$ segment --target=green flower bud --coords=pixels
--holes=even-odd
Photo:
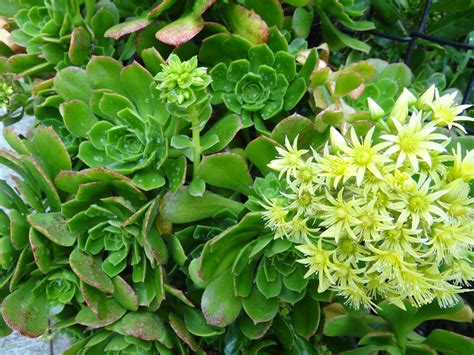
[[[405,123],[408,116],[408,112],[409,100],[408,94],[404,91],[399,97],[396,101],[391,112],[390,113],[390,117],[393,118],[397,119],[401,124]]]
[[[333,152],[339,152],[344,150],[348,148],[345,138],[341,135],[337,129],[332,126],[330,128],[330,141]]]
[[[187,61],[182,62],[176,54],[171,54],[168,60],[168,64],[162,64],[162,70],[154,77],[159,83],[156,88],[161,91],[160,98],[167,103],[170,113],[181,116],[185,115],[184,109],[188,109],[194,105],[202,106],[203,102],[207,103],[210,99],[206,89],[211,82],[211,78],[207,73],[207,69],[203,67],[197,67],[197,58],[196,56]]]
[[[470,188],[469,184],[463,181],[463,179],[456,179],[445,186],[443,189],[449,191],[440,198],[444,202],[451,203],[458,200],[463,200],[468,198],[469,194]]]
[[[385,114],[384,110],[373,100],[369,97],[368,100],[368,106],[370,117],[371,119],[375,121],[381,119]]]
[[[404,88],[402,93],[406,95],[408,103],[408,104],[410,107],[416,104],[417,100],[417,98],[413,95],[411,91],[406,88]]]
[[[432,104],[434,97],[436,89],[434,84],[433,84],[422,94],[418,100],[417,99],[416,106],[417,108],[422,110],[426,110],[430,109],[430,105]]]

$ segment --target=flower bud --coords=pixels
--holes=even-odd
[[[414,105],[417,101],[417,98],[413,95],[411,91],[406,88],[403,89],[403,94],[405,94],[408,100],[408,104],[410,107]]]
[[[411,178],[409,178],[409,179],[403,182],[402,185],[402,190],[405,192],[412,192],[416,190],[417,189],[417,185],[415,181]]]
[[[429,110],[434,98],[435,92],[436,89],[434,84],[433,84],[421,95],[416,104],[416,107],[421,110]]]
[[[402,93],[396,101],[390,114],[390,117],[395,119],[401,123],[402,124],[404,124],[408,116],[408,103],[409,99],[407,94],[406,92],[402,92]]]
[[[330,128],[330,141],[332,150],[334,153],[346,150],[348,147],[345,138],[341,135],[339,131],[332,126]]]
[[[373,100],[369,97],[368,100],[368,106],[370,117],[370,119],[375,121],[381,119],[385,114],[384,110]]]
[[[469,184],[465,182],[460,178],[451,182],[444,187],[443,190],[447,190],[447,193],[442,196],[441,199],[444,202],[450,203],[458,200],[467,199],[469,194],[470,188]]]

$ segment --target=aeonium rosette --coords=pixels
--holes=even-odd
[[[330,141],[321,152],[297,148],[297,142],[286,142],[285,148],[278,148],[279,157],[270,163],[269,167],[279,172],[287,186],[278,196],[264,201],[266,225],[275,232],[275,238],[290,239],[304,256],[299,262],[309,267],[306,277],[317,275],[320,292],[331,290],[345,298],[347,303],[355,308],[364,307],[377,308],[376,302],[386,299],[403,309],[407,301],[417,308],[437,300],[442,307],[451,307],[459,301],[455,294],[463,292],[462,285],[468,285],[474,275],[472,261],[469,256],[472,249],[473,211],[469,183],[473,177],[474,151],[462,149],[459,143],[447,147],[450,140],[441,127],[466,117],[440,117],[442,110],[436,111],[440,99],[430,98],[429,104],[420,109],[414,106],[416,100],[398,100],[394,110],[397,114],[390,117],[387,124],[382,120],[361,139],[352,127],[345,138],[332,126]],[[456,115],[461,112],[458,106],[444,97],[442,104]],[[427,99],[425,94],[418,103],[418,107]]]
[[[54,88],[62,102],[60,108],[65,127],[75,137],[82,141],[79,146],[78,157],[91,168],[104,167],[132,177],[135,184],[145,190],[155,189],[162,186],[165,181],[159,169],[166,160],[168,153],[168,141],[165,135],[168,125],[174,133],[174,122],[170,122],[164,103],[159,99],[160,93],[155,87],[153,77],[149,71],[135,62],[125,67],[119,62],[107,57],[95,57],[90,60],[85,70],[75,67],[69,67],[60,71],[54,80]]]
[[[123,175],[103,169],[87,169],[80,172],[66,171],[60,173],[56,180],[57,185],[61,189],[74,194],[74,198],[63,204],[62,209],[63,214],[68,220],[67,224],[70,230],[78,235],[78,250],[95,258],[106,275],[111,278],[126,272],[133,271],[133,282],[143,282],[148,269],[155,266],[156,262],[155,256],[160,256],[165,253],[164,259],[159,262],[166,261],[166,248],[162,242],[164,248],[158,252],[153,253],[148,240],[148,231],[143,231],[141,224],[150,206],[155,204],[148,203],[145,195]],[[155,246],[159,241],[159,236],[154,236]],[[148,217],[152,219],[156,216],[156,206],[154,215]]]
[[[93,2],[80,0],[64,1],[59,2],[50,0],[40,2],[27,0],[22,2],[14,16],[17,27],[12,33],[12,39],[16,45],[26,48],[26,54],[14,55],[11,59],[12,71],[23,76],[36,76],[72,65],[84,66],[92,54],[101,55],[113,55],[115,52],[113,39],[103,37],[107,29],[119,22],[120,15],[119,10],[114,3],[106,2]],[[11,9],[6,5],[4,9],[0,9],[0,15],[6,16]],[[30,65],[16,65],[26,60]]]
[[[21,139],[8,127],[2,133],[14,151],[0,151],[0,163],[16,172],[10,183],[0,180],[0,205],[8,212],[0,211],[0,299],[2,303],[2,317],[8,327],[26,336],[35,337],[43,335],[48,330],[48,321],[53,325],[75,314],[75,306],[83,300],[79,286],[79,280],[70,268],[67,262],[71,246],[76,242],[78,236],[68,230],[65,220],[61,214],[61,198],[53,183],[60,169],[71,169],[71,161],[65,146],[51,128],[39,126],[33,130],[29,139]]]
[[[289,112],[296,106],[305,94],[309,84],[309,77],[317,62],[317,55],[315,50],[310,51],[304,63],[301,67],[294,56],[288,52],[288,45],[284,37],[280,38],[281,42],[255,45],[243,38],[235,35],[225,34],[217,34],[206,39],[200,51],[200,59],[215,66],[209,72],[212,79],[212,104],[224,104],[228,110],[241,115],[244,128],[254,125],[260,132],[267,132],[264,121],[277,117],[282,112]],[[213,54],[220,45],[221,50],[214,58]]]

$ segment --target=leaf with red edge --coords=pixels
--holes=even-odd
[[[121,320],[120,324],[122,331],[126,334],[143,340],[152,341],[157,340],[168,348],[172,348],[172,341],[170,335],[167,330],[162,321],[156,314],[149,312],[139,311],[137,312],[130,312]]]
[[[284,19],[284,14],[282,6],[278,0],[268,0],[264,1],[258,0],[245,0],[244,5],[248,8],[255,10],[256,13],[264,19],[268,26],[276,26],[280,29],[283,25]]]
[[[171,313],[169,316],[169,323],[171,327],[178,337],[183,341],[195,352],[196,352],[200,349],[199,346],[194,338],[190,333],[186,327],[185,323],[175,314]]]
[[[187,42],[197,35],[204,27],[204,20],[200,17],[195,17],[191,15],[187,15],[169,24],[160,30],[156,34],[156,38],[162,42],[175,46],[179,46]]]
[[[152,23],[151,19],[145,17],[135,18],[135,19],[120,23],[111,27],[105,32],[104,37],[116,39],[116,40],[125,35],[136,32],[146,27]]]
[[[216,3],[216,0],[196,0],[193,7],[193,12],[194,16],[200,16],[205,12],[215,3]]]
[[[161,3],[151,10],[149,11],[148,16],[150,18],[155,18],[159,16],[160,14],[168,9],[176,3],[176,0],[163,0]]]
[[[86,283],[106,293],[112,294],[114,291],[114,286],[111,280],[101,268],[101,262],[100,258],[87,255],[81,252],[76,248],[70,255],[69,260],[71,268],[80,279]]]
[[[242,6],[234,4],[227,4],[224,8],[223,14],[232,32],[245,38],[254,44],[260,44],[268,42],[269,36],[269,30],[267,25],[263,19],[256,13],[252,10],[248,10]]]
[[[48,325],[48,310],[46,296],[44,292],[35,293],[31,291],[35,286],[37,279],[30,279],[29,281],[9,295],[3,300],[2,307],[2,315],[7,325],[12,329],[18,332],[22,335],[33,338],[41,336],[46,332]]]

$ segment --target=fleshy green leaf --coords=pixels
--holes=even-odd
[[[286,137],[292,143],[297,136],[298,138],[298,146],[304,148],[308,148],[311,144],[314,138],[317,133],[315,129],[314,125],[312,121],[305,117],[295,114],[280,121],[275,127],[272,133],[271,138],[275,141],[283,145]]]
[[[251,190],[250,187],[253,182],[253,180],[249,173],[247,165],[243,158],[240,155],[232,153],[218,153],[204,158],[199,166],[198,173],[201,178],[208,184],[220,187],[231,189],[247,195],[251,194]]]
[[[57,93],[65,100],[69,100],[76,99],[81,100],[87,103],[91,95],[92,89],[88,81],[86,73],[83,69],[75,67],[69,67],[64,69],[63,69],[57,73],[54,79],[54,88]]]
[[[292,316],[294,323],[296,332],[307,339],[314,335],[319,325],[320,319],[320,309],[319,302],[315,300],[307,292],[306,296],[293,307]]]
[[[310,32],[313,21],[313,17],[314,15],[312,11],[309,11],[302,7],[298,7],[295,11],[292,18],[292,28],[297,36],[301,38],[307,38]]]
[[[123,278],[119,276],[115,276],[112,280],[114,287],[114,297],[122,306],[128,310],[132,311],[136,311],[138,308],[138,299],[137,295],[133,289]]]
[[[149,341],[153,341],[157,340],[168,348],[172,348],[172,342],[169,334],[162,321],[157,315],[150,312],[139,311],[137,312],[129,312],[120,322],[120,326],[123,332],[128,335],[141,339]]]
[[[105,32],[104,37],[108,38],[112,38],[116,40],[125,35],[136,32],[146,27],[152,23],[152,20],[146,17],[138,17],[140,18],[135,18],[131,20],[125,21],[111,27]]]
[[[39,126],[35,129],[33,138],[31,141],[31,149],[40,164],[49,175],[50,179],[54,179],[61,170],[70,170],[72,166],[71,164],[71,160],[66,147],[52,127]]]
[[[335,96],[340,97],[347,95],[352,91],[359,87],[362,83],[362,79],[360,75],[354,72],[343,72],[337,77],[336,82],[334,93]]]
[[[470,338],[442,329],[434,329],[430,334],[424,341],[423,343],[428,345],[434,349],[438,350],[444,354],[449,355],[466,354],[466,355],[474,353],[474,341]]]
[[[224,329],[213,326],[208,324],[205,318],[202,313],[198,310],[193,308],[187,307],[183,307],[184,321],[187,329],[193,334],[200,337],[209,337],[224,333]]]
[[[202,197],[194,197],[190,195],[187,188],[181,187],[174,193],[169,192],[164,195],[162,200],[160,209],[162,218],[173,223],[189,223],[213,216],[214,214],[223,210],[223,209],[227,209],[235,213],[239,213],[244,207],[242,204],[236,201],[225,198],[207,191],[203,195]]]
[[[2,312],[3,318],[8,326],[18,332],[22,335],[30,337],[38,337],[42,335],[46,332],[48,325],[48,310],[46,296],[45,292],[32,292],[37,280],[32,277],[22,286],[7,296],[2,303]]]
[[[366,53],[368,53],[371,47],[365,43],[349,36],[340,31],[336,27],[331,21],[324,11],[320,10],[318,13],[320,17],[323,31],[323,35],[326,41],[329,45],[332,50],[338,50],[343,48],[347,46],[353,49]]]
[[[66,101],[61,107],[61,113],[63,117],[65,126],[73,136],[84,138],[86,137],[88,132],[97,120],[95,116],[90,108],[88,104],[83,101],[77,99]]]
[[[234,263],[235,259],[242,248],[248,243],[262,233],[264,226],[260,213],[247,213],[238,224],[227,229],[223,232],[206,243],[202,252],[199,270],[199,274],[202,280],[209,282],[227,270]]]
[[[279,306],[279,302],[277,297],[268,299],[255,287],[254,288],[249,296],[249,297],[243,299],[242,301],[244,309],[247,314],[255,323],[259,323],[269,321],[273,319],[278,312]]]
[[[200,17],[196,17],[192,15],[188,15],[180,18],[176,21],[172,22],[161,29],[156,33],[156,38],[162,42],[175,46],[179,46],[187,42],[197,35],[203,29],[204,25],[204,20]]]
[[[126,91],[122,84],[121,77],[121,72],[123,68],[122,64],[118,61],[109,57],[95,56],[88,63],[86,68],[87,78],[93,89],[108,89],[113,91],[122,95],[126,95]]]
[[[265,1],[257,0],[245,0],[244,3],[245,7],[252,9],[265,21],[268,26],[276,26],[281,28],[283,26],[284,18],[284,13],[281,5],[278,0],[269,0]]]
[[[70,44],[68,52],[68,56],[72,64],[80,66],[84,64],[88,60],[91,44],[91,37],[89,33],[85,27],[77,27],[72,31]]]
[[[102,261],[97,257],[90,256],[81,252],[77,247],[70,255],[69,260],[71,268],[80,279],[89,285],[94,287],[106,293],[112,294],[114,291],[114,286],[111,279],[109,278],[101,268]]]
[[[245,336],[250,339],[254,340],[262,338],[270,328],[272,324],[272,321],[265,322],[261,322],[256,324],[248,317],[242,316],[239,321],[239,325],[240,329]]]
[[[298,78],[291,83],[285,95],[284,102],[284,107],[283,105],[284,110],[288,111],[294,108],[303,97],[306,92],[307,87],[304,78]]]
[[[361,337],[374,330],[370,327],[363,321],[349,315],[342,315],[340,316],[336,316],[330,319],[325,320],[323,334],[330,337],[349,336],[356,336]]]
[[[28,216],[28,221],[32,227],[45,236],[50,240],[55,243],[62,246],[68,247],[73,245],[78,237],[68,229],[67,224],[67,220],[63,217],[61,213],[42,213],[40,214],[33,214]]]
[[[279,146],[279,143],[265,136],[260,136],[254,140],[249,143],[246,148],[246,153],[247,157],[260,171],[264,176],[272,171],[267,165],[277,156],[277,151],[275,148]]]
[[[147,117],[148,114],[153,114],[153,104],[152,95],[150,89],[151,86],[154,82],[152,75],[147,70],[137,63],[135,62],[122,69],[121,78],[124,86],[130,98],[132,98],[137,107],[139,112],[143,117]]]
[[[265,43],[268,41],[269,33],[267,25],[258,14],[239,5],[235,4],[226,4],[223,10],[224,15],[232,32],[245,38],[255,44]]]
[[[236,297],[233,290],[233,280],[232,275],[229,270],[213,281],[208,286],[205,290],[202,297],[201,305],[203,312],[208,324],[221,327],[230,325],[238,316],[242,307],[242,303],[239,297]]]

